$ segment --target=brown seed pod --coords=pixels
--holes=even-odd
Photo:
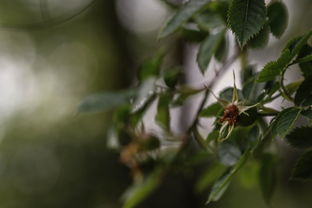
[[[228,106],[224,109],[223,117],[220,120],[222,123],[226,121],[227,121],[229,125],[235,125],[237,123],[239,115],[239,110],[237,106],[233,104],[232,104]]]

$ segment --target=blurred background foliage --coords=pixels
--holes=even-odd
[[[106,128],[111,120],[111,113],[103,114],[81,115],[76,114],[77,105],[82,98],[90,94],[106,90],[122,89],[131,85],[137,66],[147,57],[155,52],[161,43],[156,41],[157,31],[170,12],[160,0],[108,0],[104,1],[82,0],[0,0],[0,7],[0,208],[79,207],[110,208],[121,207],[121,195],[131,182],[131,172],[120,163],[118,153],[107,149],[105,140]],[[199,165],[192,166],[184,164],[182,174],[173,172],[167,177],[162,186],[140,207],[200,207],[206,199],[207,194],[197,194],[194,181],[203,173]],[[289,170],[299,154],[281,143],[280,165],[278,187],[271,207],[295,208],[309,208],[312,203],[311,195],[312,191],[311,183],[288,182]],[[256,167],[247,166],[247,171],[240,175],[221,201],[210,207],[240,208],[249,207],[266,207],[254,178],[253,171]],[[278,52],[285,41],[311,27],[312,7],[311,0],[289,1],[287,3],[290,15],[290,23],[286,36],[280,41],[273,40],[270,48],[253,53],[259,60],[266,61],[272,56],[277,56]]]

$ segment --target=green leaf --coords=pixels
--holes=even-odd
[[[264,0],[233,0],[229,10],[228,17],[228,21],[230,27],[234,33],[241,47],[245,45],[248,40],[258,33],[259,33],[266,20],[266,11],[265,4]]]
[[[185,101],[190,97],[202,91],[203,90],[194,89],[187,87],[189,86],[184,86],[183,88],[183,86],[178,90],[179,92],[179,93],[177,97],[175,98],[174,99],[172,103],[172,107],[178,107],[184,104]]]
[[[210,31],[217,28],[224,27],[225,25],[225,23],[220,15],[214,12],[209,11],[205,11],[205,12],[199,14],[194,17],[195,20],[198,25],[198,26],[201,30]]]
[[[286,30],[288,22],[288,14],[287,9],[284,3],[280,1],[272,1],[269,5],[267,9],[267,16],[268,14],[270,28],[273,35],[278,38],[281,37],[285,30]]]
[[[312,136],[311,138],[312,132],[312,127],[301,127],[295,129],[289,134],[286,137],[286,141],[292,146],[296,148],[301,148],[303,149],[312,147]]]
[[[305,34],[299,38],[298,37],[297,41],[294,41],[294,44],[292,48],[290,49],[291,53],[291,59],[295,57],[301,50],[310,38],[312,35],[312,30],[311,30]]]
[[[306,78],[299,87],[296,93],[295,98],[295,104],[299,106],[308,106],[312,104],[312,76]]]
[[[208,199],[206,203],[207,204],[213,201],[216,201],[220,199],[228,187],[233,177],[241,167],[245,164],[249,157],[251,152],[250,150],[247,150],[242,156],[236,164],[236,165],[232,167],[229,171],[215,182],[213,186]]]
[[[138,80],[141,82],[151,77],[155,77],[159,76],[161,66],[164,56],[164,52],[162,51],[157,53],[156,56],[150,59],[145,60],[141,66],[139,67],[138,74]]]
[[[201,42],[210,34],[207,32],[201,31],[193,29],[191,29],[183,27],[180,31],[180,33],[179,33],[181,36],[185,41],[196,42]]]
[[[220,44],[220,45],[216,51],[214,56],[215,56],[216,59],[220,62],[224,62],[228,54],[228,48],[227,44],[228,45],[227,41],[226,36],[224,36]]]
[[[241,152],[238,146],[232,143],[224,142],[225,143],[221,143],[218,148],[218,156],[221,163],[227,166],[231,166],[235,165],[240,158],[241,156]]]
[[[155,93],[154,93],[152,94],[151,94],[144,99],[139,101],[139,104],[132,109],[132,114],[130,115],[129,116],[131,120],[131,124],[132,123],[134,127],[135,126],[137,125],[140,120],[141,122],[141,120],[146,112],[151,106],[153,104],[157,97]],[[124,121],[124,119],[121,120]]]
[[[208,143],[212,141],[216,141],[218,139],[219,135],[219,130],[213,130],[213,131],[209,133],[206,139],[206,143]]]
[[[225,167],[224,166],[219,164],[216,164],[211,167],[201,176],[196,185],[196,189],[198,192],[202,192],[206,188],[213,183],[213,181],[217,180],[221,175],[224,171]]]
[[[225,32],[223,29],[222,31],[215,34],[213,34],[209,35],[201,45],[199,49],[199,51],[197,55],[197,61],[200,68],[203,73],[204,73],[208,66],[212,57],[216,52],[221,45]]]
[[[299,80],[288,84],[287,86],[286,84],[286,89],[289,94],[291,95],[298,90],[299,86],[302,84],[303,80]]]
[[[301,109],[290,107],[280,112],[275,118],[272,124],[271,125],[272,130],[274,135],[279,135],[282,137],[284,137],[287,133],[291,131],[300,114],[301,110]]]
[[[163,38],[171,34],[177,30],[178,30],[178,28],[188,21],[193,15],[205,7],[211,0],[191,0],[183,6],[170,18],[161,31],[159,35],[159,38]]]
[[[304,77],[308,77],[312,75],[312,60],[305,62],[302,61],[305,60],[310,57],[312,57],[312,47],[307,44],[301,49],[301,50],[298,55],[298,60],[300,69],[302,72]]]
[[[227,101],[230,102],[232,101],[233,93],[234,88],[232,87],[228,87],[224,89],[220,92],[219,96],[222,100],[223,99]],[[241,91],[239,90],[237,90],[238,94],[238,96],[239,100],[243,100],[243,95]]]
[[[251,189],[255,188],[258,183],[259,168],[259,163],[255,162],[249,162],[241,169],[238,176],[239,176],[239,180],[242,186],[246,188],[247,189]]]
[[[125,201],[124,200],[123,208],[134,208],[138,205],[152,193],[160,184],[162,171],[158,170],[149,175],[144,181],[143,181],[132,186],[127,190],[123,197]]]
[[[306,110],[305,110],[301,112],[302,115],[312,120],[312,110],[310,109]]]
[[[257,82],[265,82],[271,80],[272,80],[277,76],[281,74],[281,73],[287,66],[291,60],[291,54],[289,50],[284,50],[281,55],[278,59],[277,61],[274,61],[267,63],[259,74],[257,80]]]
[[[257,35],[256,35],[249,40],[248,45],[252,48],[256,49],[259,48],[263,48],[268,44],[270,31],[269,27],[266,23],[264,26]]]
[[[273,154],[265,154],[262,159],[261,164],[261,166],[259,172],[259,179],[260,187],[262,194],[263,197],[266,203],[269,204],[270,202],[274,191],[276,178],[275,170],[276,164],[276,160]]]
[[[170,110],[169,105],[172,99],[172,95],[169,93],[164,93],[166,94],[162,94],[159,98],[157,110],[156,119],[157,123],[163,128],[168,131],[170,131]]]
[[[312,61],[312,54],[310,54],[306,56],[298,59],[297,58],[296,63],[303,63]]]
[[[201,111],[200,116],[203,117],[215,117],[219,114],[222,109],[223,111],[223,109],[222,105],[217,102],[215,103],[214,103],[210,105]]]
[[[306,151],[300,158],[297,163],[292,173],[291,179],[295,180],[308,181],[312,181],[312,150],[308,151]]]
[[[238,122],[237,125],[242,126],[251,126],[257,119],[258,118],[257,109],[258,108],[254,107],[249,109],[244,113],[240,114],[238,118]]]
[[[245,82],[243,86],[242,93],[244,97],[244,99],[252,103],[256,103],[257,101],[257,99],[264,87],[264,84],[262,83],[257,83],[256,81],[257,75],[255,75],[249,79]]]
[[[170,88],[174,88],[176,85],[179,79],[182,72],[181,68],[179,67],[174,67],[176,68],[171,68],[164,71],[164,80],[166,85]]]
[[[114,92],[109,92],[98,94],[91,95],[83,99],[79,105],[78,110],[78,112],[86,113],[97,112],[102,112],[114,109],[115,108],[123,105],[129,103],[129,99],[133,96],[134,96],[135,92],[134,90],[124,90],[126,91]]]

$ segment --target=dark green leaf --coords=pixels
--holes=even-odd
[[[308,181],[312,181],[312,150],[305,152],[300,158],[297,163],[292,173],[291,179],[297,180]]]
[[[312,120],[312,110],[310,109],[307,110],[303,111],[302,110],[301,114],[306,117]]]
[[[142,65],[140,67],[138,73],[138,80],[141,82],[151,77],[156,77],[159,75],[161,66],[163,60],[164,54],[163,52],[159,52],[156,56],[150,59],[144,61]]]
[[[215,57],[219,62],[223,62],[226,58],[228,53],[228,49],[227,44],[226,36],[224,36],[219,47],[218,48],[215,53]]]
[[[274,191],[275,185],[275,180],[276,175],[275,174],[276,160],[274,156],[270,154],[265,154],[262,159],[259,174],[259,178],[260,188],[264,199],[267,204],[269,204],[271,200]]]
[[[312,146],[312,136],[311,138],[312,132],[312,128],[310,127],[301,127],[295,129],[289,134],[286,137],[286,141],[292,146],[298,148],[311,148]]]
[[[160,142],[158,138],[154,136],[153,136],[146,138],[142,139],[142,140],[140,144],[140,151],[149,151],[154,150],[158,148],[159,148],[160,144]]]
[[[157,170],[146,178],[145,180],[137,184],[135,184],[129,188],[126,192],[123,197],[125,201],[123,205],[123,208],[134,208],[136,207],[158,187],[161,181],[161,177],[162,171],[158,170]]]
[[[299,62],[299,66],[302,72],[304,77],[308,77],[312,75],[312,60],[305,62]],[[311,57],[312,55],[312,47],[307,44],[306,44],[300,51],[298,56],[299,60],[303,59],[307,57]]]
[[[241,152],[238,146],[232,143],[228,143],[224,142],[225,143],[221,143],[218,148],[218,156],[220,160],[221,163],[227,166],[231,166],[235,165],[238,160],[239,160],[241,156]]]
[[[250,126],[257,120],[258,116],[256,107],[254,107],[249,109],[244,113],[239,115],[238,120],[238,124],[236,125],[245,126]]]
[[[242,156],[236,164],[236,165],[232,167],[229,171],[215,182],[213,186],[208,199],[206,203],[210,203],[210,202],[219,200],[220,198],[224,193],[228,187],[232,179],[235,174],[245,163],[248,159],[250,155],[250,150],[247,150]]]
[[[272,80],[277,76],[281,74],[281,73],[287,66],[291,60],[291,55],[290,51],[286,49],[286,50],[283,51],[280,57],[279,57],[277,61],[274,61],[267,63],[259,74],[257,80],[257,82],[265,82],[271,80]]]
[[[181,34],[181,36],[184,40],[192,42],[201,42],[210,34],[207,32],[202,31],[186,28],[182,28],[179,34]]]
[[[268,44],[270,31],[269,27],[266,23],[263,28],[262,28],[258,34],[253,37],[252,37],[248,43],[251,48],[255,48],[255,49],[259,48],[263,48],[264,47]]]
[[[312,104],[312,76],[306,78],[301,84],[298,89],[295,96],[295,104],[299,106],[308,106]]]
[[[172,95],[169,93],[164,93],[166,94],[162,94],[159,98],[157,111],[156,118],[157,123],[163,128],[168,131],[170,130],[170,110],[169,105],[172,99]]]
[[[242,69],[240,72],[240,77],[242,81],[242,84],[245,84],[246,82],[247,81],[254,77],[256,70],[255,71],[256,66],[254,65],[248,65],[243,68]]]
[[[298,55],[301,50],[310,38],[312,35],[312,30],[311,30],[305,34],[299,38],[298,37],[297,41],[294,41],[294,44],[292,49],[290,49],[291,53],[291,58],[293,58],[297,55]]]
[[[223,109],[222,105],[217,102],[215,103],[214,103],[210,105],[201,111],[200,116],[203,117],[215,117],[219,114],[222,109],[223,111]]]
[[[208,134],[206,141],[206,143],[208,143],[212,141],[216,141],[218,139],[219,135],[219,131],[218,130],[214,130]]]
[[[225,33],[224,29],[223,31],[219,32],[218,33],[209,35],[206,39],[201,45],[197,56],[197,61],[200,68],[202,72],[205,72],[209,64],[212,57],[216,52],[221,45]]]
[[[271,125],[274,135],[279,135],[282,137],[284,137],[287,133],[291,131],[300,114],[301,110],[297,108],[291,107],[292,108],[288,108],[280,112],[275,118],[272,124]]]
[[[246,42],[260,31],[264,24],[266,19],[266,11],[265,4],[264,0],[233,0],[229,10],[228,22],[230,27],[234,33],[241,47],[243,47],[246,43]]]
[[[99,94],[91,95],[83,99],[78,108],[79,113],[80,112],[86,113],[95,112],[102,112],[106,111],[111,110],[122,105],[129,103],[129,99],[135,94],[135,91],[131,90],[125,90],[127,91],[113,92],[108,92]]]
[[[272,1],[269,5],[267,10],[267,14],[268,14],[270,28],[273,35],[278,38],[281,37],[285,30],[286,30],[288,22],[288,14],[287,9],[284,3],[280,1]]]
[[[162,38],[167,36],[178,30],[178,28],[188,21],[193,15],[205,7],[211,0],[194,0],[190,1],[179,9],[168,21],[165,25],[161,31],[159,35],[159,38]]]
[[[170,88],[174,88],[176,85],[180,77],[181,71],[182,71],[180,67],[174,67],[176,68],[171,68],[164,71],[164,80],[166,85]]]

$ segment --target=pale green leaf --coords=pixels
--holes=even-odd
[[[134,208],[150,195],[160,184],[162,171],[158,170],[145,178],[144,181],[135,184],[129,188],[123,196],[124,200],[123,208]]]
[[[224,193],[228,187],[233,177],[241,167],[245,164],[249,157],[251,152],[250,150],[246,150],[246,151],[241,157],[235,165],[224,175],[215,182],[213,186],[208,199],[206,203],[210,203],[210,202],[219,200],[220,198]]]
[[[228,143],[224,142],[225,143],[221,143],[218,148],[218,156],[221,163],[227,166],[232,166],[236,164],[236,163],[239,159],[241,155],[241,152],[238,146],[232,143]]]
[[[126,91],[114,92],[110,92],[102,93],[91,95],[83,99],[80,104],[78,108],[78,111],[83,113],[100,112],[108,111],[125,104],[129,103],[129,99],[135,94],[135,91],[131,90],[124,90]]]
[[[211,0],[191,0],[180,8],[168,21],[165,25],[161,31],[159,35],[159,38],[163,38],[171,34],[177,30],[185,23],[195,14],[206,6]]]
[[[212,57],[216,52],[221,45],[222,41],[224,37],[225,32],[223,29],[222,31],[215,34],[213,34],[209,35],[201,45],[199,51],[197,55],[197,61],[200,68],[202,72],[205,72],[209,64]]]

